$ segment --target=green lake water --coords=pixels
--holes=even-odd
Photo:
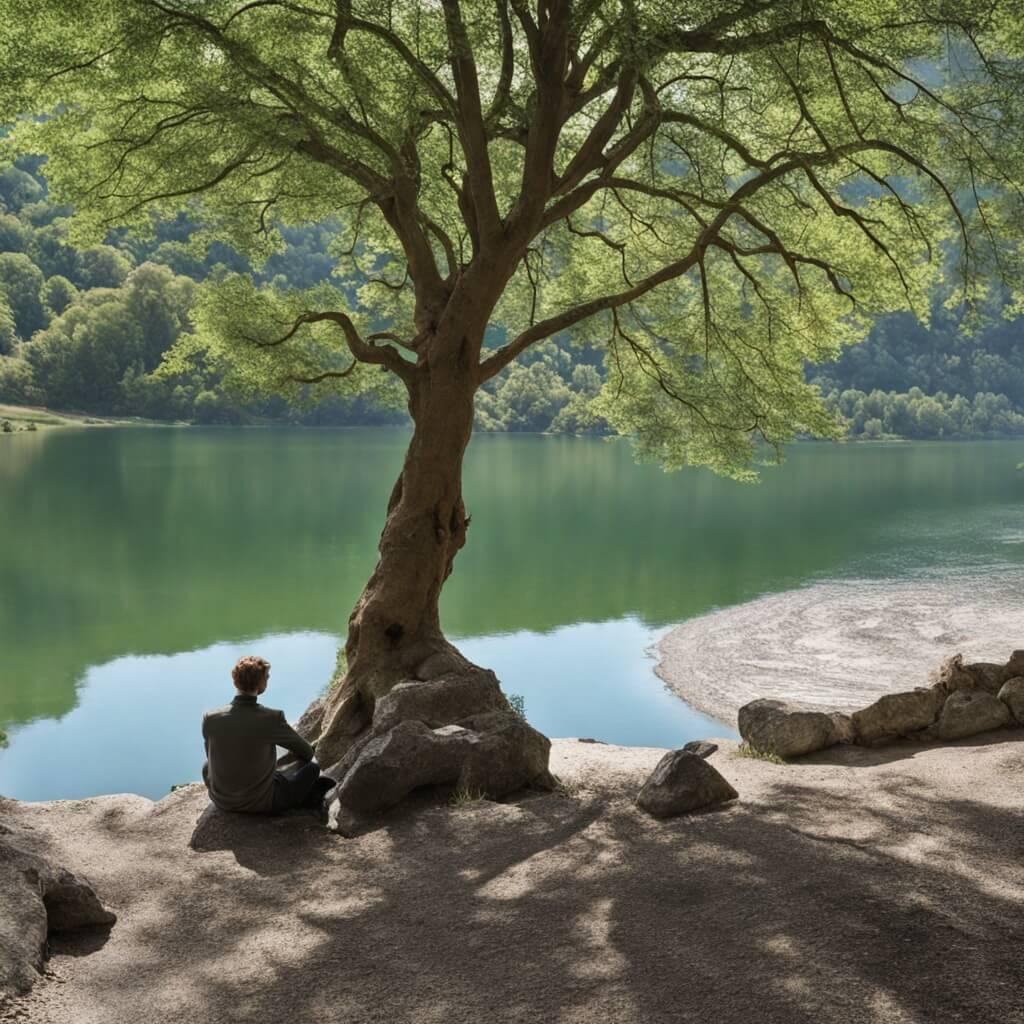
[[[203,710],[230,698],[230,667],[242,653],[262,653],[275,667],[266,700],[296,717],[329,679],[346,617],[372,567],[387,496],[400,466],[406,435],[398,430],[295,431],[119,429],[40,432],[0,438],[0,725],[10,738],[0,755],[0,793],[22,799],[48,799],[127,791],[158,797],[176,783],[197,779],[202,757],[199,722]],[[740,485],[698,470],[669,475],[633,462],[628,445],[591,438],[476,436],[467,455],[465,493],[473,525],[442,602],[445,628],[471,658],[496,670],[507,692],[523,694],[530,721],[550,736],[589,736],[624,744],[668,746],[732,730],[689,709],[657,680],[647,651],[667,627],[696,615],[822,580],[908,579],[917,574],[1020,571],[1024,561],[1024,442],[795,446],[783,467],[766,469],[760,485]]]

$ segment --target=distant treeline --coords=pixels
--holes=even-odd
[[[216,369],[201,365],[171,380],[152,374],[179,333],[191,330],[189,315],[198,282],[230,271],[252,272],[259,284],[301,289],[328,280],[336,263],[328,251],[338,227],[329,223],[282,229],[285,247],[256,272],[230,247],[216,243],[200,256],[189,243],[197,228],[186,216],[155,225],[153,238],[142,240],[114,231],[103,244],[79,249],[68,240],[68,210],[49,202],[39,158],[0,166],[0,401],[87,413],[226,424],[262,421],[319,425],[404,423],[405,411],[377,407],[368,400],[332,396],[295,408],[281,399],[241,404],[223,391]],[[865,343],[850,349],[833,365],[808,369],[830,406],[849,420],[851,436],[932,438],[1024,435],[1024,320],[1002,322],[972,338],[964,337],[952,315],[938,309],[929,330],[907,315],[882,319]],[[588,411],[588,403],[601,387],[604,372],[599,351],[564,348],[557,340],[538,347],[487,384],[477,400],[477,427],[497,431],[601,432],[605,425]]]

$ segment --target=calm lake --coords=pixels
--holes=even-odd
[[[0,438],[0,720],[10,739],[0,754],[0,793],[29,801],[128,791],[159,798],[174,784],[197,779],[203,751],[198,727],[203,710],[230,699],[230,667],[241,653],[260,653],[274,664],[267,700],[295,718],[328,682],[346,617],[372,567],[387,496],[400,466],[406,435],[398,430],[294,431],[112,428],[45,432]],[[465,492],[473,527],[443,600],[445,626],[469,657],[496,670],[507,692],[523,694],[529,719],[549,736],[590,736],[622,744],[670,746],[733,729],[693,712],[658,681],[647,651],[667,627],[699,614],[823,580],[910,578],[921,572],[995,572],[1024,563],[1024,442],[795,446],[783,467],[766,469],[760,485],[740,485],[697,470],[672,475],[633,462],[627,443],[575,438],[487,435],[475,437],[467,458]]]

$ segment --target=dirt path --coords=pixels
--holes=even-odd
[[[383,830],[349,841],[320,832],[311,819],[245,820],[224,836],[221,849],[195,853],[186,845],[206,797],[194,786],[155,804],[132,796],[36,805],[0,804],[2,819],[92,882],[121,916],[110,935],[57,944],[48,974],[31,996],[8,1007],[5,1019],[44,1024],[200,1024],[241,1021],[450,1024],[499,1022],[641,1024],[713,1021],[717,1024],[1023,1023],[1022,960],[1024,937],[1024,729],[940,748],[903,747],[884,752],[848,748],[786,767],[737,757],[727,741],[711,760],[740,790],[741,801],[724,811],[657,823],[635,809],[630,798],[662,752],[556,740],[552,767],[564,779],[582,785],[577,794],[540,796],[507,805],[424,806],[392,817]]]

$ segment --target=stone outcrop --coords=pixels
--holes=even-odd
[[[489,798],[499,798],[527,786],[549,788],[555,784],[548,770],[550,742],[510,707],[493,672],[475,668],[471,671],[449,672],[427,680],[410,680],[398,684],[377,700],[369,723],[353,740],[340,758],[326,770],[338,783],[328,796],[328,827],[345,835],[358,834],[367,818],[398,803],[411,792],[425,786],[452,785]]]
[[[934,675],[933,686],[887,694],[851,715],[768,699],[755,700],[739,709],[739,728],[742,738],[752,749],[784,758],[795,757],[841,743],[874,746],[904,737],[927,741],[959,739],[1017,723],[1024,726],[1024,650],[1015,650],[1006,663],[980,662],[965,664],[960,653],[948,658]]]
[[[670,751],[662,758],[636,797],[636,803],[654,817],[664,818],[718,805],[738,798],[738,793],[724,777],[700,755],[684,749]]]
[[[116,915],[104,906],[86,880],[24,848],[5,829],[0,838],[0,887],[4,908],[0,916],[0,995],[26,992],[42,973],[48,932],[93,927],[111,927],[116,921]]]
[[[964,664],[962,655],[956,654],[943,663],[937,674],[937,685],[949,693],[965,690],[979,690],[996,695],[1007,680],[1017,675],[1024,675],[1024,651],[1014,651],[1006,664],[983,662]]]
[[[705,759],[709,757],[719,749],[718,745],[709,741],[699,740],[695,740],[687,743],[683,746],[682,750],[695,754],[700,757]]]
[[[1005,703],[991,693],[977,690],[960,690],[950,694],[943,707],[934,731],[940,740],[955,740],[1006,726],[1012,722],[1011,711]]]
[[[755,750],[785,758],[803,755],[825,748],[839,742],[839,726],[830,713],[772,699],[761,699],[749,703],[740,708],[738,716],[739,730],[744,741]]]
[[[866,708],[851,715],[857,742],[869,746],[894,738],[905,737],[929,727],[936,722],[947,694],[937,686],[885,695]]]
[[[1017,724],[1024,725],[1024,674],[1009,679],[1003,684],[997,696],[1008,708]]]
[[[461,723],[432,728],[421,721],[402,721],[366,744],[330,796],[329,817],[340,817],[335,804],[358,815],[374,814],[397,804],[416,788],[432,785],[451,785],[491,798],[498,798],[528,786],[551,787],[552,781],[547,769],[551,742],[511,711],[490,711],[465,719]]]

